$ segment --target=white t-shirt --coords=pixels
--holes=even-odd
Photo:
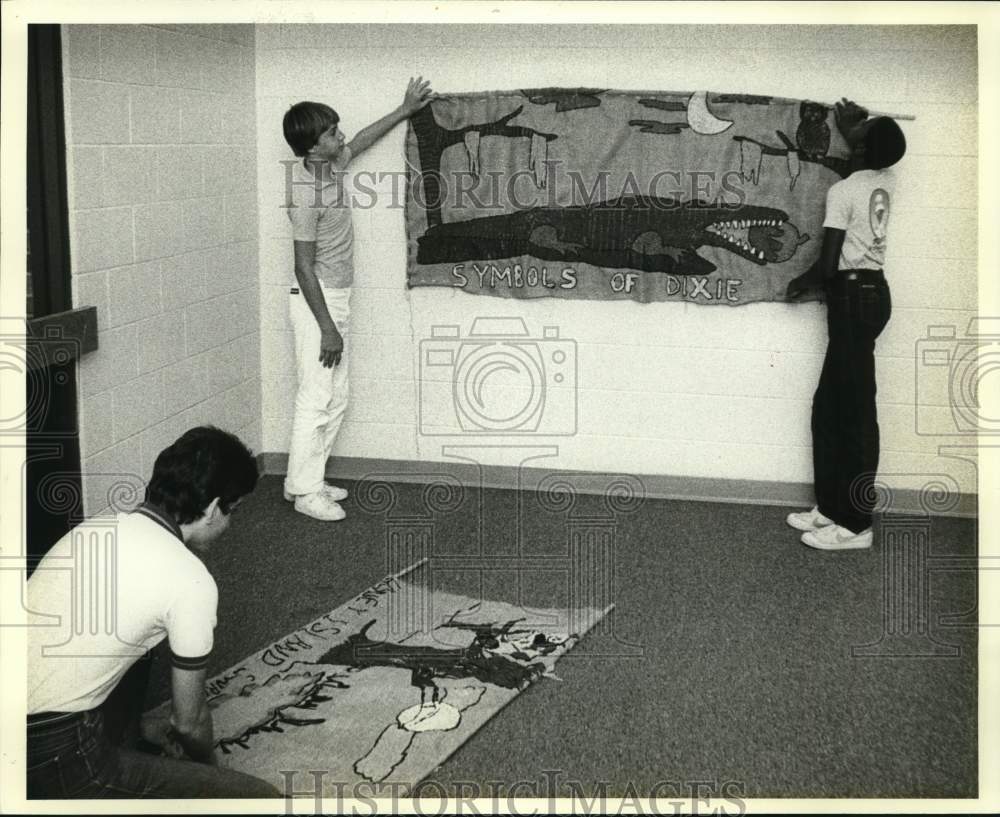
[[[185,546],[175,525],[154,508],[145,506],[134,513],[86,520],[52,546],[27,582],[27,608],[33,613],[53,618],[31,619],[41,625],[28,628],[28,713],[86,711],[102,704],[134,662],[167,637],[173,663],[181,668],[196,669],[207,666],[216,620],[218,592],[215,581],[200,559]]]
[[[882,270],[884,266],[888,225],[892,202],[895,192],[895,175],[890,167],[882,170],[860,170],[831,186],[828,191],[824,227],[844,230],[846,234],[837,269],[865,269]]]
[[[287,186],[285,206],[291,223],[294,240],[316,242],[316,251],[314,268],[319,282],[324,286],[334,288],[349,288],[353,281],[353,226],[350,202],[351,197],[345,186],[345,170],[352,157],[346,145],[338,166],[332,169],[332,180],[320,184],[300,160],[293,165],[290,182]]]

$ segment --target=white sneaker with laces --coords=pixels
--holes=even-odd
[[[320,491],[331,498],[334,502],[339,502],[348,498],[348,490],[324,482],[323,488]],[[291,502],[295,501],[298,495],[291,494],[285,489],[283,489],[283,496],[286,501]]]
[[[832,524],[815,530],[804,532],[800,540],[805,544],[816,549],[831,551],[839,550],[866,549],[871,547],[873,537],[871,527],[857,534],[839,525]]]
[[[802,531],[811,531],[834,524],[833,521],[821,514],[818,509],[818,506],[814,506],[811,510],[804,512],[794,512],[789,514],[786,518],[787,524],[796,529]]]
[[[296,511],[322,521],[339,521],[346,518],[346,513],[341,506],[326,493],[322,491],[318,491],[311,494],[297,496],[294,501],[294,507]]]

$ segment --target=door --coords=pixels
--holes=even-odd
[[[26,406],[24,418],[27,450],[24,481],[29,571],[50,546],[82,519],[81,465],[77,412],[77,366],[80,355],[96,347],[96,309],[72,309],[60,31],[58,25],[28,25],[27,193],[28,229],[26,336],[24,349]]]

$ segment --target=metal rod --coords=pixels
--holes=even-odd
[[[908,114],[884,112],[869,110],[869,116],[880,116],[892,118],[898,120],[909,121],[913,121],[916,119],[915,115]]]

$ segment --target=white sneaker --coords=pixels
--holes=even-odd
[[[294,501],[294,507],[296,511],[322,521],[339,521],[346,518],[346,513],[339,504],[322,491],[318,491],[311,494],[297,496]]]
[[[348,490],[324,482],[323,488],[320,491],[331,498],[334,502],[339,502],[348,498]],[[287,489],[283,489],[283,496],[286,501],[291,502],[295,501],[298,495],[289,493]]]
[[[803,533],[801,540],[804,544],[817,549],[830,551],[871,548],[872,543],[872,532],[871,528],[856,534],[848,529],[832,524],[815,530]]]
[[[834,525],[833,520],[831,520],[820,513],[816,505],[810,511],[790,513],[786,518],[787,524],[796,529],[802,531],[813,531],[823,527]]]

